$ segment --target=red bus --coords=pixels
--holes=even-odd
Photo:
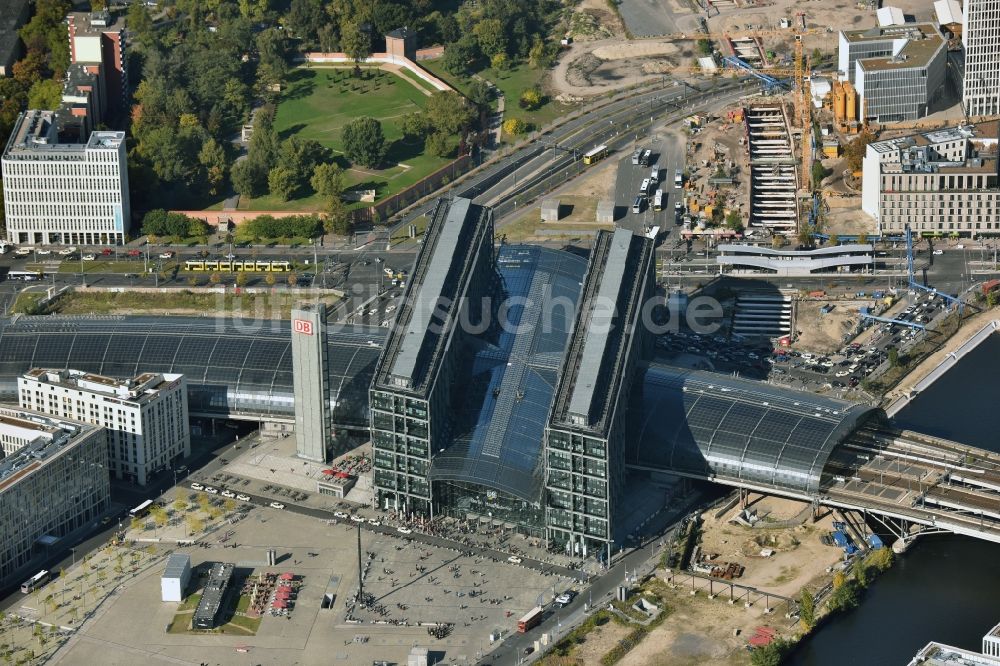
[[[541,623],[542,619],[543,611],[542,607],[535,607],[521,618],[518,622],[518,633],[525,633]]]

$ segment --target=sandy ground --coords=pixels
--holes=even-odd
[[[674,609],[673,614],[660,626],[652,630],[648,636],[619,662],[622,666],[721,666],[749,664],[749,655],[743,647],[756,626],[770,624],[771,617],[765,618],[760,611],[743,609],[742,605],[731,606],[719,598],[710,601],[703,595],[691,598],[684,588],[668,594],[668,602]],[[739,636],[734,636],[734,629],[739,629]]]
[[[795,328],[799,334],[792,346],[796,349],[824,353],[834,353],[844,344],[842,336],[852,330],[858,319],[860,306],[870,305],[870,301],[837,300],[832,302],[820,300],[800,300],[796,305]],[[826,314],[820,314],[820,308],[828,304],[834,305],[834,309]]]
[[[596,209],[598,201],[605,199],[613,199],[613,191],[617,159],[612,155],[602,163],[587,171],[586,175],[572,180],[543,199],[555,198],[560,200],[563,216],[558,223],[542,222],[540,212],[541,201],[511,222],[502,225],[497,229],[512,241],[519,241],[533,238],[551,240],[553,235],[535,235],[535,230],[547,230],[552,231],[563,229],[569,231],[592,230],[592,234],[603,228],[612,229],[613,225],[596,224]]]
[[[728,188],[730,205],[735,204],[744,212],[749,211],[749,184],[750,178],[748,158],[746,148],[738,143],[743,135],[742,125],[726,121],[726,112],[730,109],[725,109],[715,114],[719,119],[706,123],[702,131],[688,138],[688,156],[686,162],[689,172],[689,192],[696,194],[698,203],[702,205],[713,203],[705,193],[715,190],[708,184],[708,179],[713,176],[718,165],[724,164],[728,172],[731,164],[735,164],[735,187]]]
[[[792,528],[770,529],[747,528],[727,521],[736,513],[735,509],[717,520],[710,514],[703,515],[702,553],[718,553],[720,561],[740,563],[746,567],[744,574],[737,582],[788,597],[795,597],[803,585],[826,574],[826,569],[841,560],[841,552],[836,547],[822,545],[820,534],[833,529],[829,515],[814,524],[807,518],[806,523]],[[777,521],[791,519],[808,506],[797,501],[765,496],[750,507],[769,520]],[[771,548],[776,554],[766,558],[758,556],[762,548]]]
[[[567,32],[575,41],[592,41],[596,39],[611,37],[624,37],[625,29],[620,19],[610,11],[606,0],[582,0],[570,17]]]

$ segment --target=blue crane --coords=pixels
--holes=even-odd
[[[733,68],[743,70],[762,81],[768,90],[772,90],[778,88],[789,88],[788,82],[770,76],[759,71],[745,61],[735,56],[724,56],[723,60],[725,64]]]
[[[904,326],[921,330],[926,330],[926,327],[922,324],[914,322],[878,316],[872,314],[867,306],[860,307],[860,314],[862,318],[891,324]]]

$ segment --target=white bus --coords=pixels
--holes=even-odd
[[[683,172],[679,169],[675,171],[675,177],[674,179],[675,187],[681,188],[683,185]]]
[[[653,208],[657,213],[663,209],[664,197],[664,193],[660,188],[655,191],[654,198]]]
[[[142,503],[130,511],[129,514],[132,518],[139,518],[143,517],[148,514],[150,509],[153,504],[153,500],[147,500]]]
[[[660,227],[658,226],[652,226],[646,234],[646,237],[655,241],[659,235]]]
[[[646,178],[642,180],[639,190],[639,194],[644,196],[648,194],[650,183],[650,178]]]
[[[29,594],[46,583],[49,579],[50,573],[46,570],[42,570],[26,581],[21,586],[21,592],[24,594]]]

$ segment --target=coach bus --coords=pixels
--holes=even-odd
[[[147,500],[142,503],[130,511],[129,514],[132,518],[139,518],[143,517],[148,514],[153,504],[153,500]]]
[[[542,607],[535,607],[521,618],[518,620],[518,633],[525,633],[542,622],[543,611]]]
[[[42,570],[26,581],[21,586],[21,592],[24,594],[29,594],[46,583],[49,579],[50,575],[47,570]]]
[[[660,188],[655,191],[654,198],[653,208],[657,213],[663,209],[664,193]]]
[[[609,149],[607,145],[601,145],[592,149],[583,155],[583,161],[585,165],[589,165],[593,164],[607,156],[609,152]]]

